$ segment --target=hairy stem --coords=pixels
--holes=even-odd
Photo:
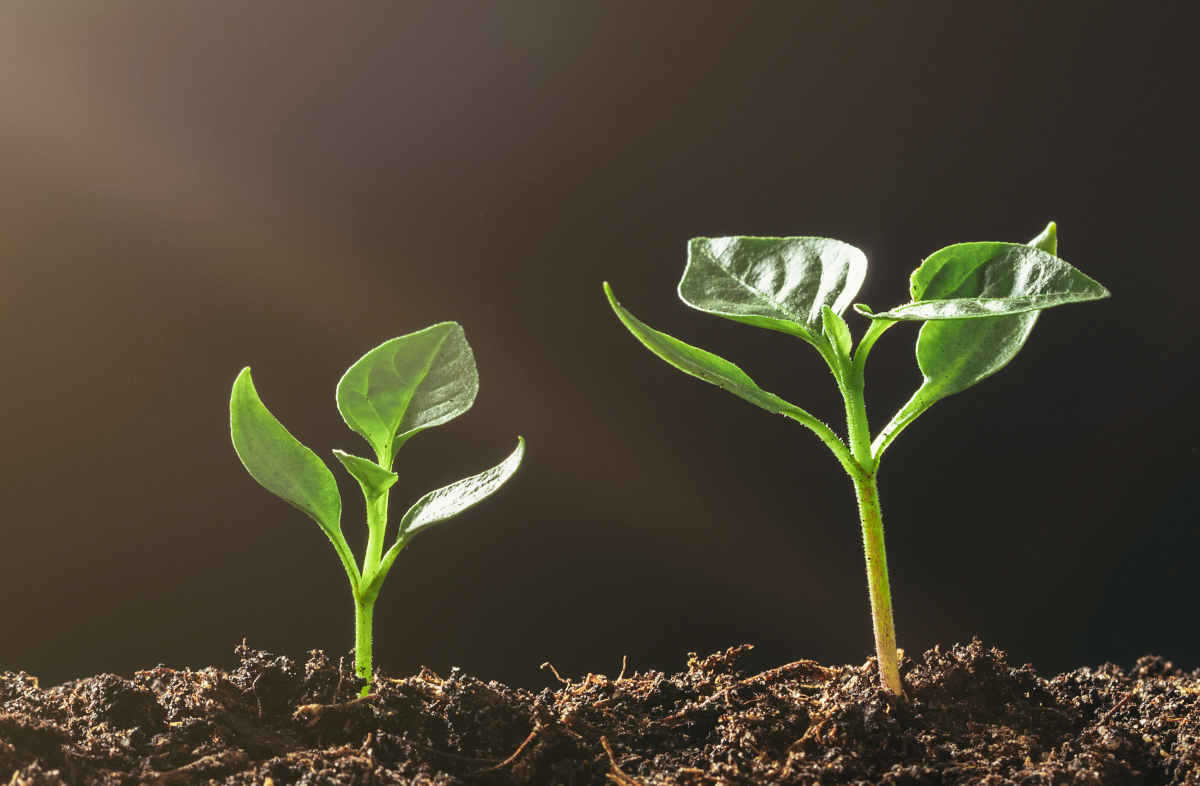
[[[850,448],[856,462],[863,471],[850,474],[854,484],[861,522],[874,636],[881,683],[886,691],[898,696],[904,696],[898,669],[898,660],[882,519],[876,477],[878,458],[872,455],[871,437],[866,412],[862,379],[851,374],[849,379],[843,379],[841,390],[845,400]]]
[[[847,423],[847,435],[851,454],[863,474],[872,475],[875,469],[870,450],[871,440],[865,405],[862,385],[843,379],[840,388],[844,400]]]
[[[898,669],[898,660],[883,527],[876,480],[873,474],[863,479],[855,479],[855,487],[861,520],[875,643],[881,683],[888,692],[898,696],[904,696]]]
[[[843,467],[845,471],[853,477],[860,469],[850,451],[834,431],[828,426],[805,411],[791,405],[780,410],[782,414],[795,420],[810,429],[826,446]]]

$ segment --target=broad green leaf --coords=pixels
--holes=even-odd
[[[389,467],[401,445],[421,430],[443,424],[465,412],[472,406],[478,390],[478,378],[474,358],[461,327],[457,323],[444,322],[410,334],[389,340],[367,353],[347,370],[337,386],[336,398],[338,408],[348,426],[364,437],[375,451],[381,465]]]
[[[852,338],[848,327],[844,319],[829,307],[825,306],[822,313],[823,323],[823,333],[842,358],[850,358],[852,343]]]
[[[725,237],[721,238],[695,238],[689,242],[687,265],[678,289],[679,296],[688,305],[699,310],[756,326],[792,334],[816,344],[823,329],[822,309],[827,306],[840,315],[856,295],[864,280],[867,264],[866,257],[859,249],[837,240],[815,237]]]
[[[383,495],[398,479],[396,473],[381,467],[373,461],[366,459],[336,449],[332,451],[351,476],[357,480],[365,495],[369,499],[375,499]]]
[[[649,350],[671,365],[686,373],[722,388],[774,414],[784,414],[795,407],[779,397],[763,390],[739,367],[716,355],[686,343],[650,327],[636,318],[617,301],[609,284],[605,281],[604,289],[612,308],[625,327]]]
[[[929,404],[970,387],[1004,367],[1026,343],[1042,307],[1108,296],[1108,291],[1057,257],[1057,230],[1053,222],[1027,246],[997,243],[958,244],[933,254],[913,275],[912,293],[915,300],[931,295],[937,298],[985,297],[997,291],[1021,292],[1020,298],[1039,298],[1037,309],[977,319],[933,320],[923,324],[916,344],[917,361],[925,380],[917,395]]]
[[[878,319],[917,320],[939,320],[985,318],[1031,312],[1065,304],[1100,299],[1110,295],[1104,287],[1056,256],[1033,246],[1008,243],[961,243],[944,248],[927,258],[913,274],[911,281],[911,302],[871,316]]]
[[[494,493],[510,479],[520,466],[525,450],[524,439],[519,437],[515,450],[497,466],[425,494],[406,513],[398,526],[402,538],[409,538],[419,531],[456,516]]]
[[[340,526],[341,500],[334,477],[326,465],[315,453],[295,439],[267,409],[257,394],[248,366],[241,371],[234,383],[230,404],[231,435],[235,450],[249,474],[266,489],[311,516],[335,543],[342,538]]]

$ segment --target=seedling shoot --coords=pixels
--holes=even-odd
[[[524,454],[524,441],[519,436],[515,450],[499,465],[425,494],[400,518],[395,539],[385,553],[390,489],[399,479],[393,468],[398,451],[416,434],[454,419],[471,408],[479,388],[474,356],[458,323],[445,322],[387,341],[367,353],[347,370],[336,387],[336,406],[347,425],[366,440],[374,455],[369,459],[334,449],[333,454],[358,483],[364,496],[368,539],[360,567],[340,529],[342,501],[333,475],[323,460],[292,436],[263,404],[255,388],[249,367],[243,369],[234,382],[230,404],[231,434],[234,448],[249,474],[265,488],[310,516],[330,540],[348,578],[355,609],[355,671],[366,682],[362,694],[369,692],[372,675],[372,637],[374,609],[381,587],[398,554],[417,534],[460,513],[497,491],[517,471]]]
[[[791,418],[815,433],[849,475],[856,493],[863,538],[874,636],[882,688],[893,695],[902,696],[877,477],[881,456],[897,435],[937,401],[964,390],[1003,368],[1024,345],[1042,309],[1109,297],[1108,290],[1057,256],[1057,228],[1052,222],[1028,244],[989,242],[959,243],[934,252],[910,275],[910,302],[877,314],[862,304],[853,308],[871,321],[855,346],[843,313],[852,302],[865,278],[867,259],[860,250],[841,241],[817,237],[744,237],[696,238],[689,242],[687,264],[677,292],[684,303],[697,310],[797,337],[814,348],[826,362],[843,397],[847,427],[844,438],[807,411],[759,387],[745,372],[729,361],[649,327],[620,305],[607,282],[603,285],[611,307],[628,330],[653,353],[676,368],[726,390],[774,414]],[[924,380],[906,404],[872,437],[864,397],[864,370],[869,353],[881,334],[904,320],[923,322],[916,339],[916,357]]]

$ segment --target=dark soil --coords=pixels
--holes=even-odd
[[[749,676],[735,665],[748,646],[689,661],[678,675],[650,672],[556,680],[556,688],[533,692],[479,680],[455,669],[443,677],[428,671],[401,680],[380,676],[374,694],[361,698],[347,659],[335,662],[315,650],[304,665],[284,656],[238,647],[241,664],[233,672],[155,667],[127,678],[105,674],[44,689],[27,673],[0,673],[0,783],[19,784],[618,784],[1142,784],[1200,784],[1200,671],[1186,675],[1158,657],[1143,657],[1130,672],[1111,665],[1042,679],[1029,666],[1011,667],[1001,652],[976,642],[902,662],[907,701],[892,702],[877,690],[875,664],[830,667],[802,660]]]

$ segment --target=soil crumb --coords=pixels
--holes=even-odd
[[[547,669],[554,686],[535,692],[477,679],[456,669],[443,676],[427,670],[401,679],[378,674],[374,692],[362,698],[348,658],[334,660],[314,650],[304,662],[240,645],[235,670],[156,667],[125,677],[103,674],[44,689],[27,673],[0,672],[0,783],[15,786],[150,784],[410,784],[424,786],[467,784],[637,785],[773,784],[1200,784],[1200,670],[1186,674],[1161,658],[1145,656],[1129,671],[1108,664],[1043,679],[1030,666],[1010,666],[1002,652],[976,641],[904,659],[901,669],[907,697],[896,702],[877,689],[875,661],[858,666],[828,666],[801,660],[751,675],[737,668],[747,644],[701,658],[691,654],[680,673],[641,672],[565,678]]]

